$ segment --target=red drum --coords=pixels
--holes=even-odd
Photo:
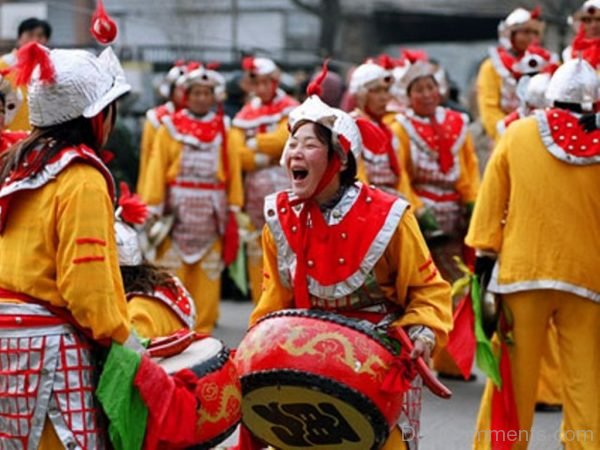
[[[211,337],[204,337],[190,344],[182,353],[154,360],[171,375],[183,369],[190,369],[198,379],[196,393],[199,405],[196,432],[197,441],[194,449],[209,449],[226,439],[236,429],[241,417],[241,389],[239,377],[229,349],[220,341]]]
[[[398,351],[376,333],[373,326],[329,312],[313,310],[284,310],[267,316],[250,329],[237,350],[236,361],[242,384],[242,421],[254,435],[278,449],[319,448],[331,450],[355,450],[378,449],[387,439],[390,429],[397,424],[403,410],[403,395],[384,392],[381,387],[392,366],[398,361]]]

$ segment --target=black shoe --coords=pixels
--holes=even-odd
[[[442,379],[454,381],[472,382],[477,380],[477,377],[475,373],[470,374],[468,378],[466,379],[461,375],[451,374],[442,372],[438,372],[437,377]]]
[[[562,410],[562,405],[560,404],[550,404],[542,402],[537,402],[535,406],[535,411],[537,412],[548,413],[552,413],[561,412]]]

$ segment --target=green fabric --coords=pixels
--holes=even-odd
[[[439,224],[433,212],[429,209],[425,209],[423,213],[419,215],[417,219],[420,227],[423,232],[427,231],[431,232],[440,230]]]
[[[119,344],[113,342],[103,368],[96,394],[110,422],[108,431],[111,442],[115,450],[141,450],[144,440],[148,411],[133,383],[141,358],[139,354]]]
[[[481,294],[479,283],[476,276],[471,276],[471,294],[474,314],[475,316],[474,327],[476,342],[476,364],[491,380],[497,388],[501,389],[501,378],[499,370],[499,361],[494,354],[491,342],[485,334],[482,324],[482,315],[480,298]]]
[[[239,245],[238,252],[236,258],[232,264],[228,268],[229,277],[232,279],[238,288],[242,293],[245,297],[248,293],[248,284],[246,272],[246,260],[244,250],[244,245]]]

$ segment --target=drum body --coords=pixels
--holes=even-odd
[[[315,448],[333,450],[356,450],[377,449],[385,442],[390,430],[397,422],[402,412],[403,396],[384,393],[381,386],[397,354],[374,332],[373,327],[329,312],[300,310],[284,310],[267,316],[250,329],[237,350],[236,363],[241,378],[243,395],[242,410],[242,421],[253,434],[278,449]]]
[[[227,438],[235,429],[241,418],[241,389],[239,377],[229,349],[220,341],[211,337],[206,337],[193,343],[182,352],[176,355],[164,358],[154,359],[168,374],[172,375],[184,369],[190,370],[197,378],[195,393],[199,406],[197,411],[196,434],[196,444],[195,449],[209,449]]]

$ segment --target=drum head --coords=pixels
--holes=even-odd
[[[324,450],[363,450],[380,448],[387,438],[389,430],[386,420],[379,410],[368,398],[356,391],[333,380],[310,374],[288,370],[257,373],[243,377],[242,382],[243,399],[242,404],[242,421],[252,433],[269,444],[281,450],[316,448]]]
[[[192,369],[199,378],[214,369],[213,365],[223,365],[217,360],[227,359],[229,352],[225,350],[223,343],[219,340],[211,337],[208,337],[192,343],[186,350],[179,354],[165,358],[157,359],[156,362],[169,374],[173,374],[182,369]]]

